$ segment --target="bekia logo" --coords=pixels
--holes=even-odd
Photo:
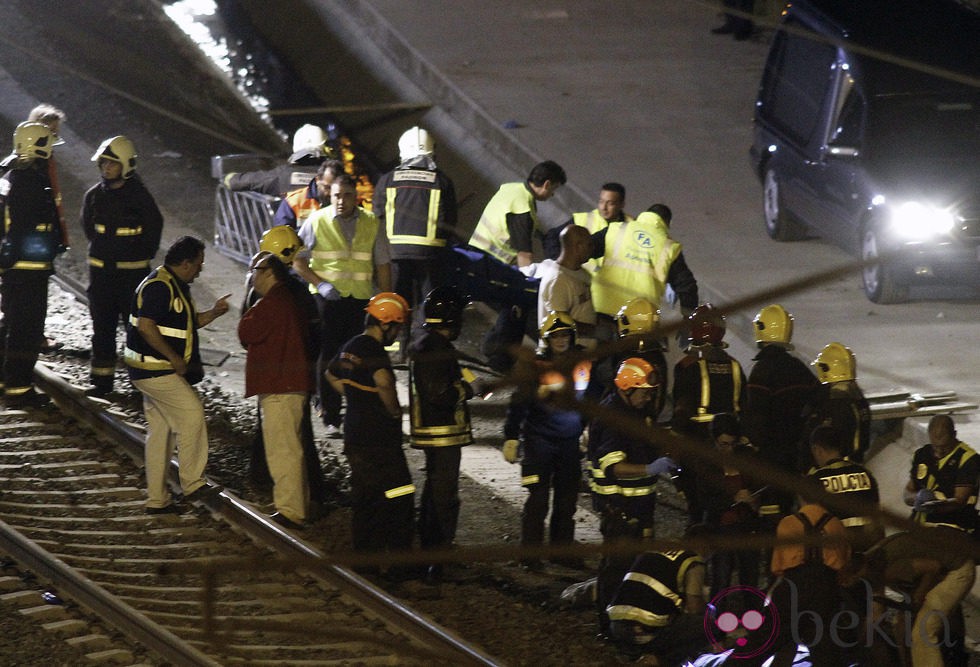
[[[716,651],[730,651],[729,657],[736,659],[754,658],[769,651],[775,642],[780,628],[780,620],[777,610],[763,591],[750,586],[736,586],[723,589],[709,602],[704,617],[705,634]],[[719,611],[728,608],[742,609],[740,616],[732,611]]]
[[[646,231],[635,231],[633,237],[634,243],[636,243],[639,247],[647,249],[652,247],[653,243],[652,237]]]

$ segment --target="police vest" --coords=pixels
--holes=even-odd
[[[977,452],[964,442],[959,442],[943,459],[935,460],[928,445],[917,451],[913,463],[914,484],[917,490],[926,489],[933,491],[938,500],[955,497],[956,477],[959,469],[976,456]],[[965,506],[954,512],[931,514],[927,512],[915,512],[915,521],[919,523],[948,526],[962,530],[973,531],[977,521],[975,506],[977,501],[977,483],[974,479],[971,493]]]
[[[639,215],[634,221],[610,224],[605,239],[605,247],[601,266],[592,280],[592,296],[595,310],[606,315],[614,316],[625,303],[635,297],[645,297],[657,306],[661,303],[666,287],[668,273],[671,265],[681,252],[681,245],[669,238],[666,225],[660,217],[653,213],[646,212]]]
[[[309,190],[309,186],[294,190],[288,193],[285,200],[294,213],[296,221],[297,228],[314,212],[321,208],[319,200],[308,196]]]
[[[691,567],[704,564],[704,560],[694,552],[680,550],[644,553],[635,560],[630,570],[626,575],[606,611],[611,621],[633,621],[649,627],[666,627],[674,615],[682,611],[684,602],[683,598],[684,580]]]
[[[330,206],[317,212],[311,219],[315,232],[315,242],[311,252],[310,267],[319,277],[333,285],[343,296],[367,300],[373,295],[373,251],[378,230],[378,222],[374,215],[359,208],[353,241],[349,243],[342,232],[340,225],[334,218],[334,207]],[[316,286],[310,285],[311,294],[316,292]]]
[[[196,328],[196,310],[189,295],[185,294],[176,278],[166,267],[162,266],[149,274],[142,282],[136,290],[133,309],[129,317],[129,327],[127,333],[127,343],[124,355],[125,363],[132,368],[150,371],[149,375],[164,375],[173,371],[173,364],[167,359],[156,356],[160,354],[138,333],[139,313],[142,306],[144,288],[155,282],[166,285],[170,293],[169,312],[156,325],[167,344],[182,357],[185,363],[190,362],[193,356]]]
[[[517,250],[510,245],[507,218],[508,213],[521,214],[530,213],[535,226],[537,226],[536,205],[533,195],[524,183],[504,183],[487,205],[469,241],[469,245],[485,252],[507,264],[513,263],[517,256]]]
[[[861,465],[847,460],[837,459],[821,467],[812,469],[806,474],[822,484],[823,490],[829,493],[859,500],[870,505],[879,502],[878,493],[875,481],[868,471]],[[863,516],[854,511],[835,511],[834,514],[840,518],[842,523],[846,527],[852,527],[865,525],[873,523],[873,519],[868,516]]]
[[[742,370],[738,361],[731,359],[725,364],[700,358],[698,364],[701,379],[699,404],[695,415],[691,417],[692,422],[707,423],[712,421],[715,414],[723,412],[731,412],[738,415],[740,411],[740,398],[742,387]],[[712,390],[711,377],[729,377],[729,367],[732,384],[732,396],[730,405],[724,405],[712,404]],[[724,365],[728,368],[712,368]]]
[[[447,243],[445,237],[438,234],[441,220],[441,191],[437,182],[439,173],[432,170],[413,168],[397,169],[391,174],[390,183],[385,190],[385,215],[386,229],[390,243],[394,245],[414,245],[434,247],[444,247]]]

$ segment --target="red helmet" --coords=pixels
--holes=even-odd
[[[691,342],[692,345],[720,345],[726,333],[726,322],[724,317],[710,302],[697,306],[688,318]]]
[[[405,322],[410,309],[408,304],[402,296],[393,292],[380,292],[371,298],[365,310],[369,314],[382,323],[396,322],[401,323]]]

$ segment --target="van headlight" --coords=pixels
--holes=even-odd
[[[945,209],[912,201],[893,208],[892,215],[892,228],[897,235],[908,240],[920,240],[927,239],[936,235],[949,233],[953,229],[955,221],[952,213]]]

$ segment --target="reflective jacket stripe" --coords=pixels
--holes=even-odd
[[[414,484],[411,484],[389,489],[384,492],[385,497],[389,499],[393,499],[414,493],[416,489]]]

